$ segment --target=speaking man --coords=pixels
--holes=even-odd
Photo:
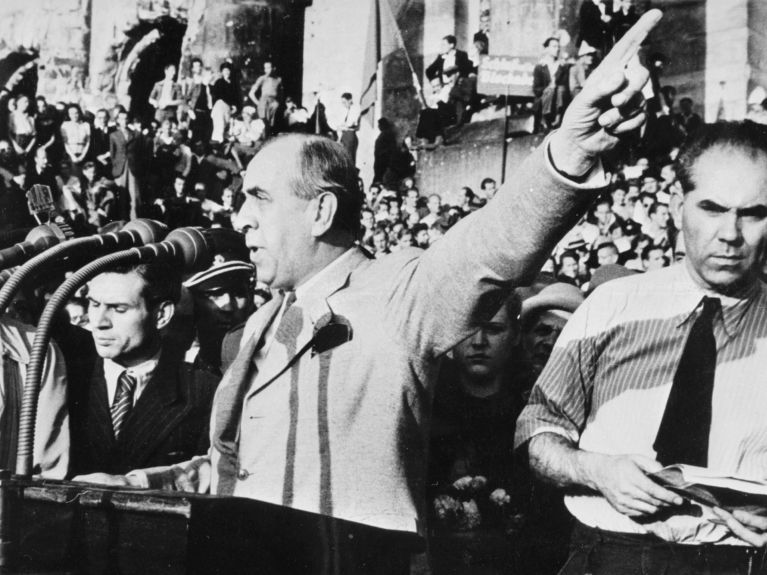
[[[322,137],[293,135],[271,140],[250,163],[243,184],[248,196],[238,218],[249,228],[245,237],[261,281],[283,292],[252,315],[240,352],[218,388],[211,424],[212,443],[209,456],[159,472],[131,476],[130,481],[155,486],[166,485],[256,499],[393,530],[415,533],[423,528],[426,456],[432,392],[443,354],[468,336],[497,311],[513,286],[529,281],[553,247],[606,184],[598,157],[644,121],[639,93],[648,75],[633,59],[641,42],[661,17],[659,11],[649,11],[592,75],[557,133],[521,167],[517,178],[494,197],[492,207],[469,215],[426,252],[410,248],[372,261],[356,246],[363,198],[353,163],[341,146]],[[406,560],[388,572],[407,572]]]

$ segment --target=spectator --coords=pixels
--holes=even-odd
[[[456,49],[457,42],[455,36],[447,35],[442,38],[440,53],[437,57],[426,69],[425,73],[427,78],[435,84],[438,89],[438,100],[446,104],[450,109],[452,117],[444,126],[454,124],[459,126],[464,123],[464,117],[467,105],[472,96],[472,90],[468,77],[472,70],[473,66],[466,51]]]
[[[693,100],[687,96],[679,100],[679,112],[676,116],[676,121],[683,131],[686,141],[690,141],[696,137],[703,125],[703,120],[698,114],[693,111]]]
[[[658,270],[664,267],[668,266],[669,262],[665,255],[665,251],[662,247],[652,244],[650,244],[643,249],[641,258],[642,260],[642,265],[644,272]]]
[[[187,112],[190,119],[190,129],[193,139],[206,141],[210,139],[212,130],[211,119],[211,111],[213,104],[210,85],[210,71],[203,68],[203,61],[198,57],[193,57],[191,61],[191,76],[185,84],[184,95]]]
[[[483,204],[492,199],[495,195],[497,191],[497,183],[494,179],[489,177],[485,177],[481,182],[480,188],[481,192],[481,200]]]
[[[360,110],[358,105],[354,104],[352,93],[346,92],[341,95],[341,103],[344,110],[344,115],[339,130],[340,136],[339,141],[344,147],[354,163],[356,164],[356,158],[358,143],[357,131],[359,130],[360,116]]]
[[[427,205],[428,213],[419,220],[428,227],[432,226],[434,224],[441,218],[442,204],[442,200],[440,194],[431,194],[428,199]]]
[[[552,351],[555,342],[567,321],[583,301],[584,297],[581,291],[570,284],[560,283],[554,283],[545,287],[537,294],[525,300],[522,304],[520,316],[522,332],[522,342],[533,372],[533,381],[537,378],[546,364]]]
[[[453,359],[445,362],[440,372],[435,394],[429,461],[429,504],[436,535],[429,541],[433,574],[463,572],[481,568],[483,573],[505,573],[513,571],[523,518],[529,498],[525,464],[510,457],[513,447],[513,427],[507,423],[516,419],[523,405],[523,393],[531,386],[520,346],[519,297],[513,293],[494,316],[482,324],[477,332],[452,349]]]
[[[107,110],[102,108],[96,111],[94,121],[93,128],[91,132],[91,142],[89,154],[89,158],[95,162],[98,167],[99,175],[107,176],[111,174],[110,151],[110,136],[114,129],[108,126],[108,114]]]
[[[560,43],[558,37],[548,37],[543,44],[544,54],[539,63],[533,69],[533,91],[535,98],[534,106],[535,114],[535,132],[542,130],[546,131],[558,127],[561,121],[562,115],[569,101],[569,92],[568,88],[569,76],[569,67],[560,57]]]
[[[583,0],[579,13],[579,30],[577,44],[580,47],[585,43],[596,48],[603,54],[607,52],[611,46],[611,37],[609,24],[612,18],[612,0],[607,1],[599,0]]]
[[[195,369],[205,371],[218,378],[222,377],[221,364],[221,351],[224,337],[229,331],[245,321],[254,310],[254,304],[251,295],[255,270],[254,266],[239,259],[247,255],[243,253],[236,257],[216,261],[207,269],[192,275],[183,284],[192,294],[194,305],[195,325],[198,345],[194,349],[192,356],[188,352],[185,360],[193,362]],[[243,242],[242,252],[246,252]]]
[[[110,155],[112,166],[112,176],[120,191],[121,201],[119,208],[121,219],[136,219],[142,204],[142,196],[139,184],[138,175],[141,169],[141,144],[140,135],[128,125],[128,112],[121,108],[117,113],[117,126],[110,136]]]
[[[25,159],[30,156],[37,143],[37,139],[35,129],[35,122],[30,110],[30,101],[27,95],[21,94],[15,99],[15,108],[11,111],[8,128],[9,132],[9,138],[17,155]]]
[[[606,242],[598,246],[596,250],[597,260],[598,267],[609,265],[617,264],[619,260],[619,251],[615,244],[611,242]]]
[[[557,274],[557,281],[578,287],[582,284],[579,276],[579,256],[573,251],[566,251],[561,255],[560,260],[559,270]]]
[[[233,110],[239,109],[240,101],[239,88],[235,76],[234,66],[227,61],[220,65],[220,77],[212,86],[210,90],[213,104],[211,115],[213,125],[212,130],[211,141],[220,143],[225,141],[226,137],[226,129],[229,123]]]
[[[164,70],[164,79],[155,83],[149,97],[149,104],[154,107],[155,111],[154,117],[156,121],[161,123],[165,120],[176,119],[178,107],[184,103],[182,86],[176,82],[176,64],[170,63],[165,65]]]
[[[378,121],[379,134],[376,138],[374,146],[374,181],[381,182],[391,182],[390,171],[394,166],[399,149],[396,132],[391,122],[385,118],[380,118]]]
[[[655,245],[664,249],[668,248],[671,244],[672,229],[671,227],[669,210],[668,206],[655,201],[650,207],[648,211],[648,222],[642,226],[642,233],[650,237]]]
[[[585,40],[580,46],[576,63],[570,67],[569,76],[569,88],[571,96],[574,97],[580,92],[587,78],[596,66],[596,56],[598,52],[596,48],[592,47]]]
[[[264,74],[258,77],[256,81],[251,88],[248,95],[251,101],[256,104],[258,112],[258,116],[265,124],[267,138],[277,133],[277,112],[283,98],[283,93],[282,80],[277,74],[276,66],[270,61],[266,61],[263,65]]]

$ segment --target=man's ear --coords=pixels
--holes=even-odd
[[[157,305],[154,312],[155,316],[155,323],[158,330],[162,329],[169,324],[175,312],[175,304],[169,300],[161,302]]]
[[[321,192],[313,201],[314,206],[312,216],[313,219],[311,232],[314,237],[320,237],[331,229],[338,207],[338,199],[335,194],[328,192]]]
[[[677,229],[681,229],[682,218],[684,199],[684,194],[682,191],[680,186],[676,185],[672,187],[669,203],[669,211],[673,221]]]

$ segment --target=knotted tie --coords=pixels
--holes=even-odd
[[[133,400],[136,384],[136,379],[126,370],[120,374],[118,379],[117,388],[111,410],[111,416],[115,438],[118,437],[124,422],[133,406]]]
[[[658,461],[665,465],[680,463],[706,467],[707,463],[712,407],[712,396],[716,364],[716,343],[713,331],[713,320],[720,307],[720,299],[704,297],[702,310],[692,327],[680,359],[664,413],[654,444]]]

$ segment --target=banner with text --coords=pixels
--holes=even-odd
[[[538,60],[533,57],[516,57],[497,55],[487,55],[482,58],[479,68],[477,92],[481,94],[492,95],[506,95],[532,98],[533,71]]]

